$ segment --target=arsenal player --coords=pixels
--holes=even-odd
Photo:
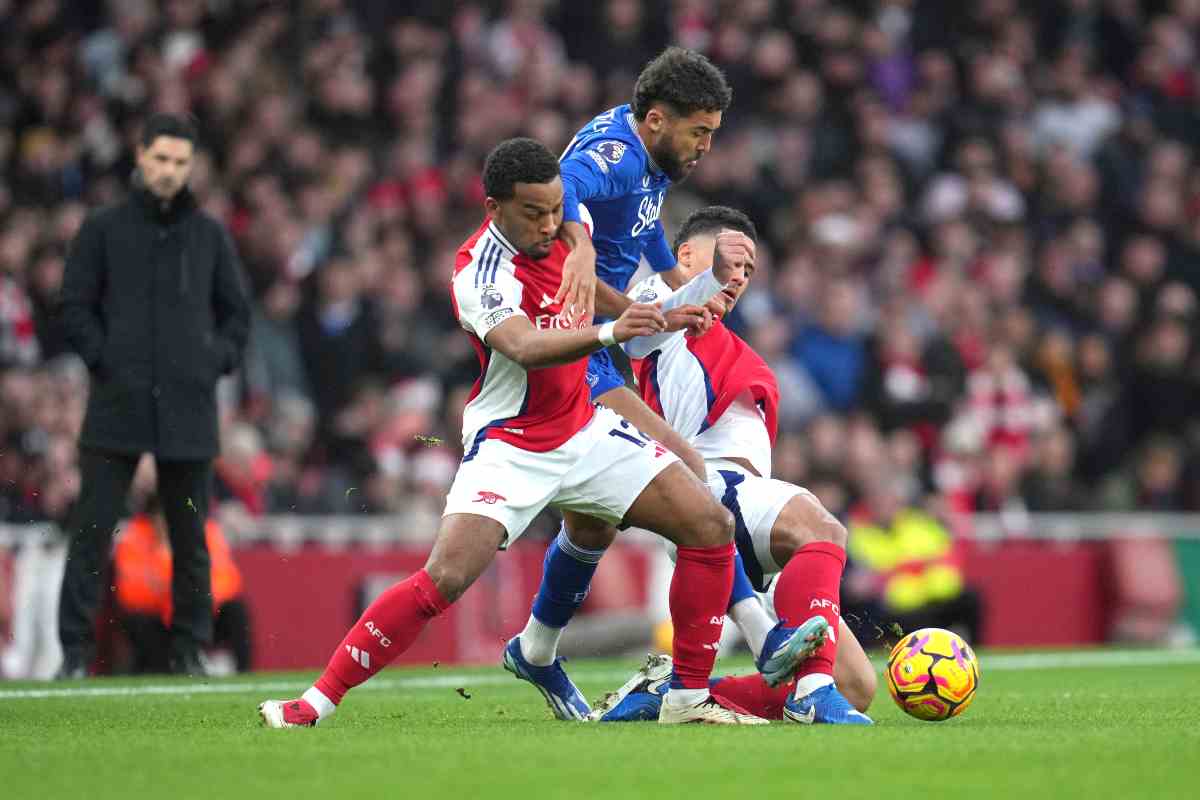
[[[338,646],[321,677],[297,700],[263,702],[258,709],[265,724],[276,728],[314,725],[332,714],[348,690],[371,677],[409,647],[424,627],[462,594],[545,506],[554,506],[586,526],[630,524],[658,532],[678,547],[678,559],[670,593],[675,659],[672,687],[662,702],[660,723],[764,724],[709,691],[709,679],[734,574],[733,518],[679,460],[612,410],[591,404],[586,382],[587,356],[605,346],[668,330],[668,319],[656,306],[634,303],[614,321],[578,329],[555,298],[568,248],[558,237],[565,197],[556,158],[530,138],[505,141],[490,154],[483,170],[488,218],[459,249],[452,279],[452,300],[458,320],[478,352],[481,373],[464,411],[464,457],[448,496],[442,524],[425,567],[376,598]],[[695,324],[706,313],[698,307],[672,309],[671,327]]]

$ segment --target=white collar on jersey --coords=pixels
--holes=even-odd
[[[640,134],[638,131],[637,124],[632,112],[626,112],[625,117],[627,125],[637,138],[641,144],[646,155],[648,164],[652,172],[658,174],[662,174],[663,170],[658,166]]]
[[[500,245],[509,251],[510,255],[515,257],[518,253],[517,248],[513,246],[501,232],[493,220],[489,220],[488,229],[491,234],[497,241]]]

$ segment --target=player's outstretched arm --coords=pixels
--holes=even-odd
[[[677,332],[690,328],[696,335],[701,335],[712,326],[712,313],[704,307],[706,301],[721,290],[722,284],[715,278],[713,270],[709,269],[693,278],[680,289],[665,296],[661,300],[653,295],[655,289],[651,288],[649,296],[643,288],[648,282],[638,285],[633,291],[638,297],[658,302],[668,321],[667,331],[652,336],[635,338],[621,346],[630,358],[643,358],[662,346]]]
[[[615,318],[619,317],[633,302],[630,298],[603,281],[598,281],[596,286],[595,303],[596,313],[604,317]]]
[[[564,220],[560,233],[561,237],[572,250],[564,260],[562,281],[554,300],[563,306],[574,323],[588,325],[596,310],[597,282],[595,268],[595,251],[589,234],[583,222]]]
[[[659,307],[646,304],[633,304],[614,322],[579,329],[559,330],[554,329],[542,330],[535,328],[527,317],[513,316],[491,329],[485,338],[487,344],[526,369],[537,369],[576,361],[608,345],[625,342],[634,337],[652,335],[664,331],[668,325]]]
[[[615,140],[596,141],[583,149],[567,152],[560,161],[564,195],[563,204],[563,223],[560,235],[572,249],[564,265],[562,284],[554,299],[570,312],[573,305],[575,324],[589,324],[593,312],[616,318],[629,305],[620,303],[619,294],[606,294],[603,305],[598,307],[597,293],[603,291],[603,284],[597,281],[595,271],[595,253],[590,237],[590,219],[586,213],[586,203],[628,196],[639,185],[646,166],[625,143]]]

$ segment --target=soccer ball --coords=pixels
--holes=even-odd
[[[926,628],[907,634],[890,652],[885,676],[889,692],[899,707],[911,716],[924,721],[942,721],[961,714],[972,702],[979,681],[979,665],[973,650],[961,637],[950,631],[937,628]]]

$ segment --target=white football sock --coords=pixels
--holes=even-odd
[[[708,689],[685,689],[669,688],[664,702],[675,707],[697,705],[706,699],[710,693]]]
[[[303,692],[302,699],[306,701],[317,711],[319,719],[324,719],[332,715],[336,710],[336,705],[314,686]]]
[[[755,658],[760,656],[766,636],[775,624],[757,597],[749,597],[739,602],[729,609],[728,614],[741,631]]]
[[[526,661],[536,666],[550,666],[556,658],[558,644],[564,629],[551,627],[539,621],[531,614],[526,626],[520,635],[519,640],[521,652]]]
[[[822,673],[813,673],[797,679],[793,697],[798,699],[803,697],[822,687],[834,684],[833,676]]]

